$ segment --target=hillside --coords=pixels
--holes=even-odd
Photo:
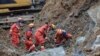
[[[37,17],[39,18],[34,19],[35,23],[36,24],[34,29],[35,29],[44,24],[44,22],[48,21],[55,24],[58,27],[56,28],[61,28],[67,30],[65,31],[69,32],[73,34],[72,42],[73,42],[71,46],[67,49],[66,48],[64,49],[69,51],[66,52],[66,56],[74,56],[78,54],[80,54],[80,56],[83,56],[79,53],[84,53],[85,56],[100,56],[100,48],[96,49],[95,50],[96,46],[95,48],[94,46],[92,50],[91,48],[93,45],[97,37],[99,37],[100,39],[100,18],[99,20],[100,16],[100,1],[98,0],[46,0],[46,3],[42,9],[42,10]],[[26,54],[25,50],[23,50],[23,45],[22,47],[17,49],[12,47],[10,43],[10,39],[8,33],[8,31],[2,30],[0,32],[1,32],[0,35],[1,33],[0,40],[0,47],[4,47],[2,48],[0,48],[0,55],[3,56],[20,56],[24,54]],[[53,37],[53,33],[52,35],[48,34],[48,37]],[[81,41],[77,41],[81,38],[82,38]],[[100,44],[99,42],[98,44]],[[80,52],[79,50],[80,48]],[[6,51],[7,50],[9,51]]]

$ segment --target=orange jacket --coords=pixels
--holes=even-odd
[[[56,41],[54,41],[58,44],[59,44],[64,40],[66,39],[67,40],[71,38],[71,34],[69,33],[63,32],[60,34],[56,33],[55,37]]]
[[[15,22],[11,27],[10,29],[11,33],[10,31],[11,37],[12,46],[13,45],[16,47],[18,47],[19,42],[20,44],[19,37],[20,37],[19,32],[19,27]]]
[[[44,25],[37,30],[44,34],[46,32],[47,32],[48,29],[49,31],[49,26],[46,24]]]
[[[34,51],[35,47],[36,46],[31,46],[34,45],[32,41],[33,40],[25,40],[24,43],[25,41],[25,46],[26,50],[30,52],[33,51]],[[31,49],[30,50],[30,48],[31,48]]]
[[[46,25],[44,25],[36,30],[35,34],[36,44],[39,45],[37,44],[42,45],[45,43],[45,34],[47,33],[45,33],[48,29],[49,28],[48,25],[44,24]]]
[[[64,37],[60,34],[55,33],[57,34],[55,36],[56,42],[55,40],[56,44],[60,44],[62,42],[63,38]]]
[[[15,23],[11,26],[10,31],[11,29],[11,34],[14,33],[19,33],[20,29],[19,31],[20,27],[16,24],[18,23]]]
[[[33,33],[31,29],[29,29],[29,30],[25,32],[26,39],[27,38],[33,38]]]
[[[11,42],[14,47],[18,47],[18,46],[20,42],[19,37],[20,37],[18,33],[13,33],[11,36]]]

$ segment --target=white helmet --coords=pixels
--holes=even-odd
[[[30,23],[28,26],[30,27],[34,27],[34,23]]]

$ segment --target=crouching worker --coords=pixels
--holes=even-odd
[[[25,49],[29,52],[31,52],[35,50],[35,46],[32,40],[32,38],[26,38],[28,39],[24,40],[25,45]]]
[[[33,37],[34,39],[32,29],[34,27],[34,23],[30,23],[28,26],[28,29],[25,33],[25,37],[26,37],[24,41],[26,50],[29,52],[31,52],[35,50],[35,46],[33,42]]]
[[[36,44],[37,46],[41,46],[41,50],[44,50],[45,49],[44,44],[46,41],[46,35],[50,27],[47,21],[45,24],[36,30],[35,35]]]
[[[68,34],[65,30],[60,29],[56,29],[55,39],[54,40],[57,46],[62,45],[63,43],[67,43],[65,42],[72,38],[72,36],[69,32]],[[68,42],[68,44],[69,44],[69,43]]]

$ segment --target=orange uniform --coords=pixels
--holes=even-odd
[[[32,29],[28,29],[30,30],[26,31],[25,35],[27,39],[28,38],[33,38],[33,34]]]
[[[36,30],[35,34],[36,44],[39,45],[43,45],[45,42],[46,33],[49,28],[47,24],[45,24],[45,25]]]
[[[56,41],[55,39],[56,44],[61,44],[61,43],[63,39],[62,35],[60,34],[56,34],[56,38],[55,36]]]
[[[17,23],[15,23],[11,26],[10,30],[11,38],[12,45],[15,45],[13,46],[18,47],[19,42],[20,44],[19,37],[20,39],[19,31],[20,33],[19,27]]]
[[[55,36],[56,41],[55,39],[56,44],[61,44],[63,40],[67,40],[71,38],[72,37],[70,33],[67,33],[62,31],[60,34],[56,33],[56,38]]]
[[[25,40],[25,47],[27,51],[31,52],[35,50],[35,46],[32,41],[31,39],[27,40],[29,39]]]

